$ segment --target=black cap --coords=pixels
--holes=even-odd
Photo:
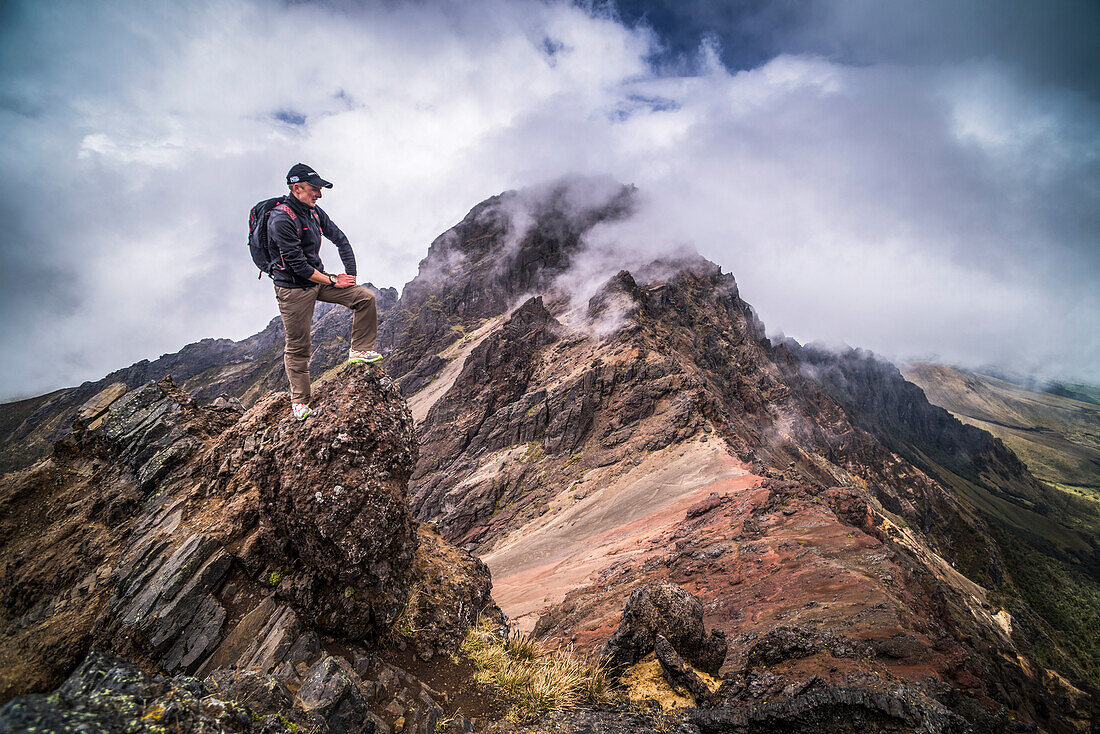
[[[323,179],[310,167],[302,163],[296,163],[289,171],[287,175],[287,184],[290,185],[296,183],[306,183],[321,188],[332,188],[333,184]]]

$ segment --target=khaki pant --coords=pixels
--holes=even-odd
[[[310,396],[309,360],[310,356],[310,333],[315,304],[317,300],[341,305],[353,309],[353,319],[351,331],[351,349],[367,351],[374,349],[377,334],[377,311],[375,295],[364,286],[354,286],[341,289],[325,284],[302,289],[275,286],[276,296],[286,335],[284,355],[284,366],[290,384],[292,403],[308,403]]]

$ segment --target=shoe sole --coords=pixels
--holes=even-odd
[[[384,358],[380,356],[374,359],[358,358],[349,358],[348,361],[349,364],[367,363],[372,363],[380,361]]]

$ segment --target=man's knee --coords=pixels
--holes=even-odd
[[[352,307],[357,310],[369,307],[375,303],[375,297],[372,291],[364,286],[354,286],[357,290],[355,299],[352,304]]]
[[[287,338],[284,349],[284,355],[292,357],[303,357],[308,359],[310,355],[310,343],[308,339],[304,340],[294,341]]]

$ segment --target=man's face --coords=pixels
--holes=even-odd
[[[296,183],[292,185],[292,194],[300,201],[306,204],[312,208],[322,196],[322,192],[320,188],[307,183]]]

